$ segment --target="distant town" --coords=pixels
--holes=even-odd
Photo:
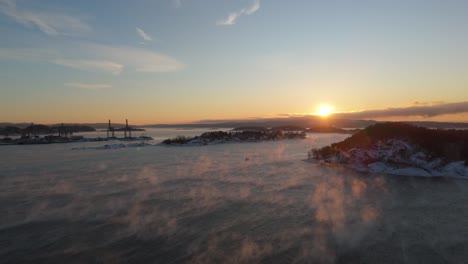
[[[136,140],[151,140],[152,138],[144,136],[134,137],[132,135],[132,131],[145,131],[144,129],[132,127],[128,125],[128,120],[126,120],[126,124],[122,127],[113,127],[109,119],[106,131],[106,137],[102,137],[86,138],[81,135],[74,135],[74,133],[85,132],[91,132],[98,131],[94,127],[82,125],[68,125],[63,124],[50,126],[39,124],[33,124],[23,127],[10,126],[0,127],[0,135],[4,135],[0,141],[0,145],[12,145],[35,144],[67,143],[74,142],[102,141],[113,140],[123,140],[127,141]],[[123,137],[116,136],[116,132],[123,132]]]
[[[152,140],[152,137],[142,136],[135,137],[131,132],[140,131],[145,131],[145,128],[205,129],[210,131],[234,128],[232,132],[246,132],[255,139],[263,139],[278,138],[271,135],[272,131],[279,131],[286,132],[282,138],[294,137],[298,138],[303,137],[298,135],[293,136],[292,132],[317,133],[341,133],[354,134],[365,128],[382,122],[371,120],[359,120],[336,118],[331,117],[326,119],[313,116],[304,116],[306,117],[273,118],[246,120],[238,120],[211,122],[199,122],[184,124],[160,124],[131,126],[126,119],[124,124],[113,124],[110,119],[105,123],[75,124],[58,124],[48,125],[29,123],[0,123],[0,141],[0,145],[43,144],[98,141],[118,140],[125,141]],[[231,133],[228,138],[219,134],[212,134],[197,138],[177,138],[164,140],[165,144],[186,144],[190,142],[195,142],[199,139],[205,143],[214,141],[227,140],[230,136],[233,141],[242,134],[236,133]],[[440,122],[410,121],[404,123],[426,128],[443,129],[455,128],[460,129],[468,129],[468,123]],[[89,132],[97,132],[95,131],[106,132],[104,136],[92,137],[86,137],[81,134],[76,136],[76,133]]]

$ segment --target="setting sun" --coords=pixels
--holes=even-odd
[[[330,115],[332,113],[333,107],[329,105],[323,104],[318,107],[317,115],[324,117],[326,117]]]
[[[100,262],[104,259],[125,263],[183,262],[218,263],[267,263],[274,262],[329,263],[343,262],[376,263],[468,263],[468,209],[468,165],[468,0],[339,0],[293,1],[271,0],[147,0],[121,1],[0,0],[0,183],[0,263]]]

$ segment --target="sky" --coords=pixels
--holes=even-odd
[[[451,121],[468,122],[468,1],[460,0],[388,0],[316,0],[139,0],[66,1],[0,0],[0,122],[24,122],[47,123],[72,122],[91,123],[108,121],[122,122],[127,118],[134,124],[180,123],[214,119],[269,118],[316,114],[320,105],[329,105],[334,112],[358,118]]]

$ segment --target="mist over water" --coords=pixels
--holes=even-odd
[[[253,143],[226,144],[197,147],[173,147],[153,146],[104,150],[88,149],[72,150],[73,147],[103,145],[103,142],[26,146],[3,146],[0,151],[0,262],[9,263],[283,263],[464,263],[468,258],[468,231],[466,207],[468,203],[467,181],[454,179],[434,179],[357,173],[347,169],[304,162],[308,150],[344,139],[348,135],[328,134],[310,134],[308,139]],[[152,130],[145,133],[159,141],[168,136],[201,134],[197,131]]]

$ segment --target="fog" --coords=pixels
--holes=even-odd
[[[468,259],[468,227],[466,223],[467,181],[454,179],[434,179],[357,173],[345,168],[316,164],[304,161],[310,148],[323,146],[344,139],[348,135],[326,134],[310,134],[308,139],[253,143],[226,144],[196,147],[170,147],[156,146],[103,150],[74,148],[104,143],[86,143],[31,146],[7,146],[0,148],[0,262],[13,263],[25,262],[70,263],[95,262],[114,263],[366,263],[462,263]]]

